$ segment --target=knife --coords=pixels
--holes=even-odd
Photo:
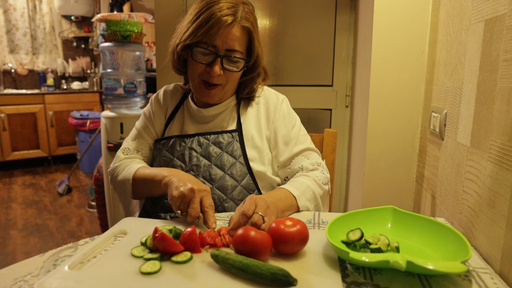
[[[204,214],[201,211],[199,217],[194,224],[195,225],[197,230],[204,232],[207,232],[209,229],[209,227],[205,220]],[[186,217],[180,212],[176,213],[175,213],[172,215],[177,217],[175,218],[186,220]],[[170,217],[173,218],[175,217]]]
[[[197,229],[198,229],[203,232],[207,232],[209,229],[209,227],[205,220],[204,215],[201,211],[199,217],[197,220],[195,224]]]

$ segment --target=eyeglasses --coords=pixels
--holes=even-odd
[[[242,58],[231,55],[221,55],[214,52],[208,49],[198,46],[193,45],[189,45],[191,52],[191,56],[194,61],[201,64],[208,65],[213,64],[219,57],[221,60],[221,66],[226,70],[232,72],[239,72],[245,69],[247,64],[247,59]]]

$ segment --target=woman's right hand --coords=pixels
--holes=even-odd
[[[162,182],[163,187],[167,192],[169,202],[172,206],[175,212],[181,211],[181,215],[186,218],[188,222],[195,222],[199,217],[201,212],[203,213],[207,224],[212,228],[216,229],[215,206],[211,195],[211,191],[210,187],[204,184],[195,177],[180,170],[172,169],[168,175]]]
[[[147,197],[154,197],[166,194],[169,202],[172,206],[175,212],[181,211],[183,216],[186,216],[186,220],[191,223],[195,221],[199,218],[201,211],[204,215],[205,221],[211,228],[216,228],[215,207],[212,197],[210,188],[195,177],[187,173],[177,169],[160,167],[152,167],[144,166],[137,169],[133,175],[132,180],[132,195],[133,199],[143,199]]]

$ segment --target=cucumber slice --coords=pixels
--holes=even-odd
[[[150,260],[148,261],[147,261],[139,267],[139,269],[140,273],[145,274],[153,274],[158,273],[161,269],[161,262],[157,260]]]
[[[355,243],[360,251],[362,249],[368,248],[368,247],[365,241],[363,240],[365,239],[361,240],[360,241]]]
[[[362,230],[359,227],[348,232],[346,236],[347,239],[352,242],[357,242],[363,239],[364,238],[364,234]]]
[[[391,242],[389,246],[390,251],[398,253],[400,253],[400,249],[399,244],[396,240],[395,242]]]
[[[347,238],[343,238],[342,240],[341,238],[341,242],[348,245],[349,244],[353,243],[353,242],[348,240]]]
[[[347,233],[346,237],[340,241],[346,245],[348,249],[358,252],[365,253],[382,253],[391,252],[400,253],[400,248],[398,242],[391,242],[387,236],[383,234],[374,234],[370,236],[365,237],[363,231],[359,228],[351,230]]]
[[[389,251],[388,250],[390,241],[389,240],[387,236],[381,234],[379,237],[380,237],[379,242],[376,244],[379,245],[381,247],[383,252]]]
[[[142,258],[145,260],[161,260],[161,253],[159,252],[153,252],[145,254]]]
[[[174,240],[179,241],[180,238],[183,231],[183,230],[177,227],[175,227],[170,231]]]
[[[187,251],[185,251],[171,257],[170,260],[171,261],[178,264],[183,264],[187,263],[191,261],[193,257],[191,252]]]
[[[183,230],[175,226],[169,225],[165,225],[158,227],[161,229],[167,234],[171,236],[174,240],[179,241],[179,239]]]
[[[374,244],[375,245],[370,245],[369,248],[371,252],[372,253],[381,253],[385,252],[383,251],[381,246]]]
[[[149,235],[146,239],[145,245],[144,246],[148,248],[151,251],[155,251],[157,250],[153,243],[152,236],[153,235]]]
[[[142,246],[138,246],[131,249],[131,255],[137,258],[142,258],[147,254],[150,252],[147,248],[148,247]]]
[[[147,234],[149,235],[146,235],[140,239],[140,244],[144,246],[146,245],[146,242],[147,238],[151,236],[151,234]]]
[[[161,229],[165,229],[169,231],[170,231],[177,226],[169,225],[163,225],[158,227]]]
[[[370,245],[377,244],[380,239],[379,235],[375,234],[371,235],[373,236],[365,237],[364,239],[366,243],[370,246]]]

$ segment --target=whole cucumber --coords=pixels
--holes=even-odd
[[[293,277],[290,273],[283,268],[247,257],[219,249],[213,249],[210,253],[211,258],[222,268],[240,277],[261,283],[266,285],[280,287],[288,287],[297,285],[297,279]]]

